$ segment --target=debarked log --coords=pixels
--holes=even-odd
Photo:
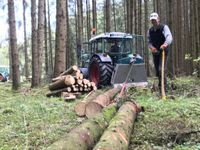
[[[85,110],[85,116],[86,114],[87,118],[91,118],[93,117],[97,114],[101,112],[102,108],[103,108],[110,104],[111,102],[111,100],[113,100],[115,96],[119,91],[121,89],[117,88],[112,88],[114,89],[111,89],[105,92],[105,93],[98,96],[94,99],[91,101],[87,103]]]
[[[107,107],[99,114],[93,118],[87,120],[74,129],[62,138],[56,142],[51,145],[48,149],[51,150],[85,150],[92,149],[94,145],[99,139],[103,132],[107,127],[110,121],[116,112],[116,104],[112,104]]]
[[[120,108],[115,116],[110,122],[110,124],[106,131],[103,134],[99,141],[94,148],[94,150],[127,150],[128,148],[130,136],[132,132],[134,122],[138,112],[138,109],[136,104],[132,102],[125,102]]]
[[[76,114],[81,117],[85,116],[85,114],[86,104],[93,100],[94,99],[99,95],[103,93],[103,91],[98,90],[96,91],[91,91],[91,95],[89,95],[89,96],[85,98],[81,101],[77,103],[74,109]]]

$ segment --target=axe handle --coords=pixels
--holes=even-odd
[[[163,48],[162,53],[162,62],[161,75],[161,97],[164,101],[166,98],[166,96],[164,86],[164,76],[165,62],[165,51]]]

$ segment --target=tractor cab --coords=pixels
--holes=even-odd
[[[96,36],[90,39],[88,43],[88,50],[81,54],[82,69],[83,71],[84,69],[85,75],[87,71],[87,75],[91,81],[95,82],[97,86],[105,86],[110,84],[111,83],[111,79],[113,75],[113,72],[116,72],[115,68],[120,65],[125,66],[130,64],[131,59],[136,58],[136,59],[135,63],[142,64],[144,64],[143,56],[144,44],[143,36],[139,35],[133,35],[125,33],[119,32],[111,32],[109,33],[104,33]]]

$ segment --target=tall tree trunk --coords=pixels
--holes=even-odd
[[[137,34],[138,33],[138,29],[137,26],[138,28],[137,17],[138,17],[137,14],[137,0],[133,0],[133,4],[134,18],[134,34]]]
[[[66,0],[66,44],[67,42],[66,47],[66,68],[69,68],[70,66],[70,58],[72,55],[71,56],[70,46],[69,31],[69,20],[68,5],[68,0]]]
[[[49,45],[49,68],[48,69],[50,77],[52,78],[53,70],[54,70],[53,61],[53,53],[52,42],[51,27],[50,11],[49,1],[50,0],[47,0],[48,10],[48,39],[49,43],[48,41]]]
[[[189,50],[189,19],[188,15],[189,17],[188,4],[188,0],[184,0],[184,11],[185,9],[184,14],[184,32],[185,30],[183,37],[184,35],[184,54],[188,54]],[[187,59],[185,62],[184,60],[185,64],[184,71],[186,72],[186,76],[187,75],[191,74],[189,72],[189,63]]]
[[[37,46],[38,50],[38,61],[39,67],[38,65],[39,69],[39,85],[41,81],[43,61],[44,43],[44,32],[45,34],[44,27],[45,21],[44,8],[45,0],[39,0],[38,9],[38,23],[37,38],[38,46],[37,44],[38,48]]]
[[[106,0],[106,7],[105,5],[106,12],[105,10],[106,14],[106,18],[105,16],[106,20],[106,29],[105,27],[106,31],[106,32],[110,32],[111,30],[111,23],[110,25],[111,21],[110,18],[111,20],[110,13],[111,9],[110,8],[110,0]]]
[[[46,0],[44,2],[45,5],[44,6],[45,22],[45,28],[44,26],[45,30],[45,39],[44,37],[45,45],[45,74],[48,81],[50,81],[49,70],[49,58],[48,43],[48,33],[47,18],[46,4]]]
[[[138,0],[138,34],[142,34],[142,1],[140,0]]]
[[[23,18],[24,32],[24,47],[25,61],[25,66],[24,64],[25,72],[25,77],[28,78],[29,76],[29,70],[28,67],[29,69],[28,65],[29,67],[28,58],[27,44],[26,31],[26,17],[25,12],[26,14],[26,9],[27,5],[26,0],[23,0],[22,4],[23,2]]]
[[[123,0],[123,10],[124,16],[123,14],[124,18],[124,31],[127,31],[127,23],[128,25],[127,20],[127,14],[126,16],[127,12],[127,6],[126,8],[127,4],[126,6],[127,2],[126,0]]]
[[[145,46],[144,44],[145,54],[146,54],[145,57],[146,66],[147,72],[148,77],[150,75],[149,68],[149,52],[148,47],[147,34],[149,21],[148,17],[149,19],[148,12],[148,0],[144,0],[144,4],[145,18],[144,16],[145,20],[145,23],[144,21],[145,27],[145,33],[144,31],[145,35]]]
[[[175,69],[173,55],[174,51],[173,53],[174,49],[174,46],[170,46],[169,59],[168,63],[169,67],[170,75],[172,78],[175,73]],[[168,8],[169,6],[168,12],[169,10],[168,14],[169,18],[168,16],[168,23],[169,27],[171,30],[171,31],[175,30],[173,28],[173,23],[172,25],[173,19],[173,5],[172,0],[168,0]]]
[[[9,27],[9,32],[10,30],[9,34],[10,44],[11,51],[12,65],[12,69],[13,73],[12,75],[13,79],[12,86],[13,90],[17,90],[19,88],[20,84],[20,77],[19,66],[19,62],[17,46],[16,30],[15,21],[15,15],[14,4],[14,0],[8,0],[8,11]]]
[[[199,27],[199,22],[198,13],[199,9],[198,11],[198,5],[199,5],[197,0],[194,0],[194,21],[195,19],[194,27],[195,33],[194,35],[195,39],[194,43],[195,47],[194,52],[194,59],[197,59],[199,57],[199,53],[200,49],[198,48],[200,48],[199,43],[199,29],[198,31]],[[198,72],[199,68],[198,63],[195,63],[195,71]],[[200,66],[200,61],[199,64]]]
[[[198,21],[197,29],[198,43],[197,42],[198,47],[197,52],[197,56],[200,57],[200,3],[198,3],[198,0],[196,0],[197,8],[197,16],[198,20],[197,23]],[[198,62],[198,76],[200,79],[200,62]]]
[[[55,60],[54,77],[58,76],[59,74],[65,70],[66,66],[65,60],[66,52],[66,1],[64,0],[57,0],[56,11],[57,11],[56,16],[56,37],[55,54]]]
[[[83,28],[82,19],[83,21],[82,12],[82,0],[77,0],[77,10],[78,8],[77,15],[78,13],[77,22],[77,33],[78,31],[77,40],[77,52],[78,66],[80,66],[81,52],[82,47],[83,33]]]
[[[190,20],[190,36],[189,34],[190,38],[190,54],[193,59],[194,44],[194,34],[195,36],[194,29],[194,22],[195,24],[194,19],[194,11],[193,7],[194,9],[193,0],[191,0],[190,2],[189,0],[190,8],[190,18],[189,16]],[[193,60],[190,60],[190,74],[192,74],[194,69],[193,64]]]
[[[96,0],[92,0],[92,26],[93,30],[94,30],[92,34],[95,35],[97,32],[97,17],[96,4]]]
[[[115,0],[112,1],[113,5],[113,17],[114,29],[115,33],[117,31],[116,24],[116,19],[115,6]]]
[[[90,17],[91,19],[90,14],[90,4],[89,0],[86,0],[86,6],[87,10],[86,8],[87,12],[87,40],[88,42],[91,37],[91,21]]]
[[[39,69],[38,58],[37,43],[37,35],[36,20],[36,2],[35,0],[31,0],[31,15],[32,31],[32,82],[31,87],[35,87],[39,86]]]

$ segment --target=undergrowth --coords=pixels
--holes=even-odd
[[[159,150],[168,149],[200,149],[200,93],[200,81],[197,79],[189,77],[185,78],[179,78],[170,82],[169,87],[168,96],[168,100],[161,100],[157,91],[152,90],[153,82],[149,84],[149,88],[145,89],[138,89],[132,88],[129,92],[129,96],[143,107],[146,110],[139,115],[135,124],[133,133],[131,137],[131,143],[129,149],[139,149],[137,150],[146,149],[161,149]]]

